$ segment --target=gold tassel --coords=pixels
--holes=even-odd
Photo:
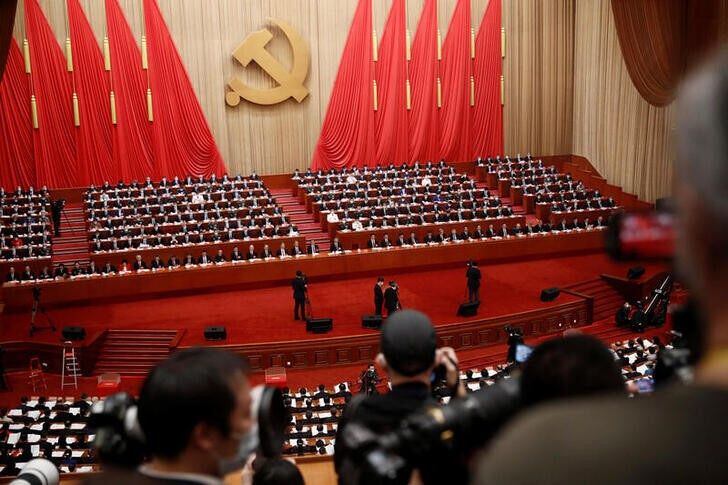
[[[114,91],[110,91],[110,100],[111,116],[112,124],[115,125],[117,124],[116,103],[115,105],[115,95]]]
[[[470,76],[470,105],[471,107],[475,105],[475,83],[474,76]]]
[[[501,54],[502,58],[505,58],[506,40],[505,28],[503,26],[501,29]]]
[[[439,77],[437,79],[437,86],[436,84],[437,90],[437,107],[440,108],[442,107],[442,92],[441,81]]]
[[[73,95],[73,110],[74,126],[79,127],[80,125],[80,119],[79,102],[78,97],[76,92],[74,92]]]
[[[406,32],[406,60],[409,61],[411,60],[411,34],[409,29],[407,29]]]
[[[439,62],[442,58],[442,54],[441,37],[441,33],[439,29],[437,31],[437,59]]]
[[[373,109],[374,111],[378,111],[378,95],[377,84],[376,80],[373,80]]]
[[[25,73],[30,75],[31,71],[30,54],[29,44],[27,38],[23,38],[23,53],[25,68]]]
[[[103,46],[104,66],[106,71],[110,71],[111,69],[110,49],[108,36],[105,36],[103,40]]]
[[[35,95],[31,95],[31,112],[33,128],[38,130],[39,126],[38,119],[37,104]]]
[[[505,96],[504,77],[502,74],[500,77],[500,89],[501,101],[501,105],[504,105]]]
[[[141,35],[141,48],[142,64],[142,68],[145,70],[149,69],[148,68],[148,61],[147,44],[147,40],[145,35]]]
[[[374,62],[378,62],[378,49],[377,34],[375,28],[372,32],[372,45],[373,51],[372,58]]]
[[[73,59],[71,43],[71,39],[67,36],[65,43],[66,56],[67,64],[67,71],[72,73],[73,69]]]
[[[154,121],[153,111],[152,92],[150,88],[148,88],[147,91],[147,101],[148,119],[149,123]]]
[[[475,59],[476,40],[474,28],[471,27],[470,40],[470,49],[471,59]]]
[[[411,110],[411,86],[410,81],[408,78],[406,81],[406,108],[407,110]]]

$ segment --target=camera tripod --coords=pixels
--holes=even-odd
[[[40,302],[40,298],[41,290],[36,285],[33,289],[33,302],[31,311],[30,330],[30,335],[31,337],[38,331],[49,329],[53,332],[57,331],[55,323],[44,307]],[[36,325],[36,318],[38,311],[45,317],[47,324],[45,325]]]

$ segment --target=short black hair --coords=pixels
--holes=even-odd
[[[152,455],[167,458],[176,458],[187,446],[194,427],[199,423],[205,423],[215,428],[226,436],[230,434],[230,417],[237,404],[237,398],[233,391],[232,380],[237,370],[246,375],[248,368],[246,362],[236,354],[208,348],[194,348],[176,353],[155,367],[147,377],[140,392],[138,417],[149,451]]]
[[[600,340],[589,336],[579,335],[546,341],[535,348],[524,365],[520,385],[523,404],[527,406],[563,398],[582,396],[606,392],[614,392],[623,391],[625,387],[620,368],[608,348]]]
[[[288,460],[279,458],[266,460],[255,472],[252,481],[253,485],[304,485],[304,480],[301,473],[295,464]]]

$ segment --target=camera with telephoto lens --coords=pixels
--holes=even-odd
[[[502,379],[495,384],[461,398],[452,399],[446,406],[431,406],[406,418],[397,430],[384,434],[377,433],[354,421],[344,427],[340,438],[354,463],[366,471],[366,476],[378,477],[376,483],[389,483],[397,479],[400,472],[408,467],[416,469],[426,462],[433,466],[431,460],[438,455],[434,450],[450,449],[459,456],[463,456],[487,443],[503,425],[521,409],[519,380],[515,378]],[[341,476],[344,483],[359,483],[357,477]]]
[[[138,466],[147,456],[144,434],[137,418],[138,409],[136,400],[127,393],[117,393],[97,402],[92,406],[89,418],[89,427],[95,431],[94,446],[101,462],[111,465],[130,468]],[[285,430],[290,420],[289,413],[284,403],[282,394],[279,389],[262,385],[254,387],[251,391],[251,418],[254,424],[251,428],[253,447],[259,457],[274,458],[280,456],[285,436]]]

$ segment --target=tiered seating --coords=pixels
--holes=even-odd
[[[176,176],[172,181],[163,178],[158,184],[148,179],[142,184],[133,182],[127,186],[121,182],[113,187],[107,183],[100,187],[90,187],[84,196],[88,218],[90,243],[92,254],[119,254],[120,258],[140,254],[150,260],[155,249],[183,247],[197,261],[203,250],[220,249],[220,244],[264,240],[270,243],[271,254],[278,250],[281,242],[275,240],[298,235],[296,227],[291,224],[259,177],[255,175],[245,178],[239,175],[233,179],[228,176],[179,180]],[[223,247],[227,260],[229,247]],[[176,257],[183,260],[183,253]]]
[[[80,399],[64,398],[57,397],[22,399],[19,407],[9,410],[0,412],[0,476],[15,476],[24,465],[33,458],[42,457],[49,459],[60,468],[61,472],[87,472],[95,470],[95,452],[92,446],[94,435],[90,434],[86,426],[92,402],[98,398],[89,399],[84,396]]]
[[[475,182],[463,174],[457,174],[453,168],[442,163],[438,165],[428,164],[422,167],[418,164],[386,167],[343,169],[339,171],[294,173],[293,179],[311,200],[314,212],[318,212],[339,230],[359,230],[420,225],[436,222],[446,222],[511,216],[511,208],[503,205],[498,197],[494,197],[486,190],[477,188]]]
[[[616,206],[614,199],[602,196],[599,191],[584,187],[583,182],[573,180],[570,174],[558,173],[554,166],[545,166],[541,160],[534,160],[530,155],[524,159],[518,158],[516,160],[495,158],[479,159],[475,164],[485,170],[489,181],[497,180],[499,191],[509,193],[514,204],[523,204],[527,212],[535,212],[538,219],[545,223],[559,226],[560,230],[584,228],[601,218],[605,221]]]
[[[286,432],[286,441],[284,445],[283,453],[289,455],[303,455],[307,454],[334,455],[334,444],[338,419],[343,409],[351,398],[349,383],[343,382],[328,389],[322,384],[312,390],[302,388],[293,392],[284,388],[284,397],[285,403],[291,415],[291,421]]]
[[[43,188],[39,193],[31,187],[25,190],[19,187],[11,195],[0,188],[0,251],[2,260],[13,263],[46,258],[50,258],[51,250],[51,225],[49,215],[49,199],[47,189]]]

